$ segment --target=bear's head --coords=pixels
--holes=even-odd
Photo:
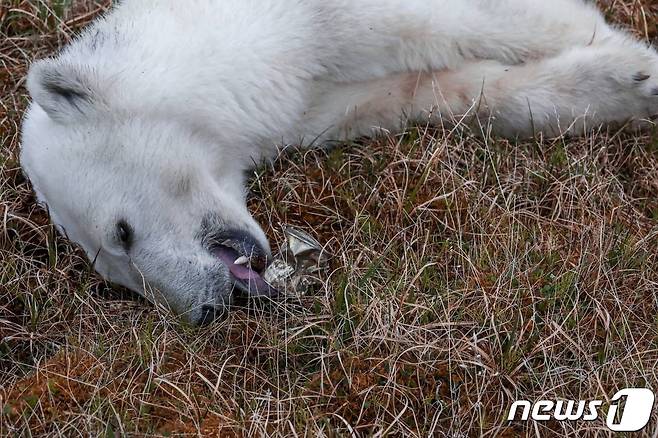
[[[33,99],[23,123],[21,163],[40,201],[47,209],[58,230],[83,248],[97,272],[107,279],[136,291],[151,300],[163,303],[193,323],[208,321],[232,302],[234,292],[252,296],[272,295],[274,291],[262,280],[261,275],[270,257],[267,238],[246,208],[245,175],[250,163],[236,151],[220,145],[203,133],[155,114],[143,116],[113,108],[108,104],[111,80],[100,81],[95,71],[51,60],[34,63],[28,76],[27,87]]]

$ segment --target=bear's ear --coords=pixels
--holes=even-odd
[[[27,89],[34,100],[44,109],[51,119],[61,123],[73,122],[89,115],[94,111],[101,98],[99,92],[94,85],[94,74],[92,70],[84,67],[58,62],[54,60],[40,60],[31,66],[27,79]]]

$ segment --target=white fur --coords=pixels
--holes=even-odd
[[[455,120],[466,114],[488,117],[495,132],[504,135],[581,133],[599,124],[646,118],[658,113],[658,58],[654,51],[606,24],[598,10],[579,0],[125,0],[53,59],[37,62],[30,71],[27,84],[34,99],[24,123],[22,163],[41,201],[47,204],[55,225],[83,247],[102,275],[139,292],[157,290],[152,299],[163,301],[195,321],[204,302],[221,305],[229,301],[227,269],[204,248],[198,234],[203,215],[215,214],[221,224],[246,230],[266,247],[266,238],[245,207],[244,173],[256,162],[274,157],[278,146],[319,144],[402,128],[408,119]],[[124,217],[135,230],[135,245],[128,252],[116,244],[115,224]]]

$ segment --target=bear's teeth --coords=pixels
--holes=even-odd
[[[242,256],[240,257],[234,261],[234,264],[239,265],[245,265],[249,262],[249,258],[245,256]]]

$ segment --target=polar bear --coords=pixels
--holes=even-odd
[[[658,113],[658,57],[654,50],[607,24],[595,6],[580,0],[124,0],[98,20],[54,58],[33,63],[26,81],[32,99],[23,124],[21,163],[39,198],[59,231],[81,245],[101,276],[167,305],[193,323],[206,322],[232,302],[235,291],[256,297],[275,293],[260,277],[271,256],[266,236],[246,208],[245,175],[254,163],[274,158],[280,145],[322,146],[330,142],[401,129],[408,120],[435,122],[485,117],[495,134],[509,136],[580,134],[601,124],[644,120]]]

